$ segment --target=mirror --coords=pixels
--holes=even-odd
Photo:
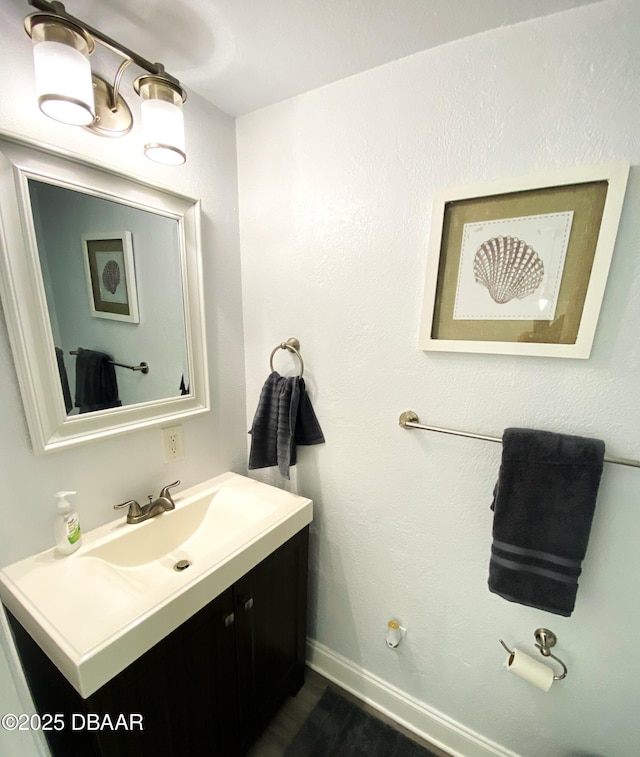
[[[178,230],[178,222],[172,218],[42,181],[29,178],[28,185],[31,210],[47,306],[68,414],[94,412],[109,406],[124,406],[182,396],[189,384]],[[85,350],[107,354],[115,365],[107,370],[113,389],[100,396],[102,365]],[[75,384],[79,373],[85,387]],[[142,362],[146,366],[136,371]]]
[[[33,446],[38,454],[109,435],[177,419],[209,410],[202,296],[199,202],[30,143],[0,137],[0,223],[3,231],[0,264],[2,300]]]

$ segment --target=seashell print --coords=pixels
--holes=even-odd
[[[486,287],[493,300],[499,304],[504,304],[516,298],[521,299],[535,292],[544,277],[544,264],[534,249],[523,240],[510,236],[498,236],[485,241],[478,248],[474,257],[473,266],[475,281]]]
[[[115,294],[121,279],[120,272],[120,268],[118,264],[115,260],[109,260],[103,268],[102,277],[102,281],[104,286],[111,294]]]

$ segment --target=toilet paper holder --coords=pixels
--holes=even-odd
[[[539,628],[533,633],[536,641],[535,645],[543,656],[552,658],[562,666],[563,672],[561,675],[554,675],[552,680],[563,680],[567,675],[568,671],[567,667],[563,661],[550,651],[557,644],[557,636],[551,630],[544,628]],[[500,643],[509,654],[513,655],[514,653],[506,644],[502,639],[499,639]]]

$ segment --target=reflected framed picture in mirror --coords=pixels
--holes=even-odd
[[[88,289],[90,311],[93,317],[139,323],[139,317],[132,236],[129,231],[117,233],[82,234],[83,257]]]

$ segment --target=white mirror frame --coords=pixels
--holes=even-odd
[[[200,220],[200,201],[158,187],[85,161],[63,151],[0,134],[0,291],[28,426],[35,452],[41,454],[121,433],[170,422],[210,410],[202,274]],[[67,417],[55,355],[53,338],[36,241],[27,182],[31,179],[41,180],[175,219],[178,223],[183,280],[187,352],[189,359],[190,393],[186,395]]]

